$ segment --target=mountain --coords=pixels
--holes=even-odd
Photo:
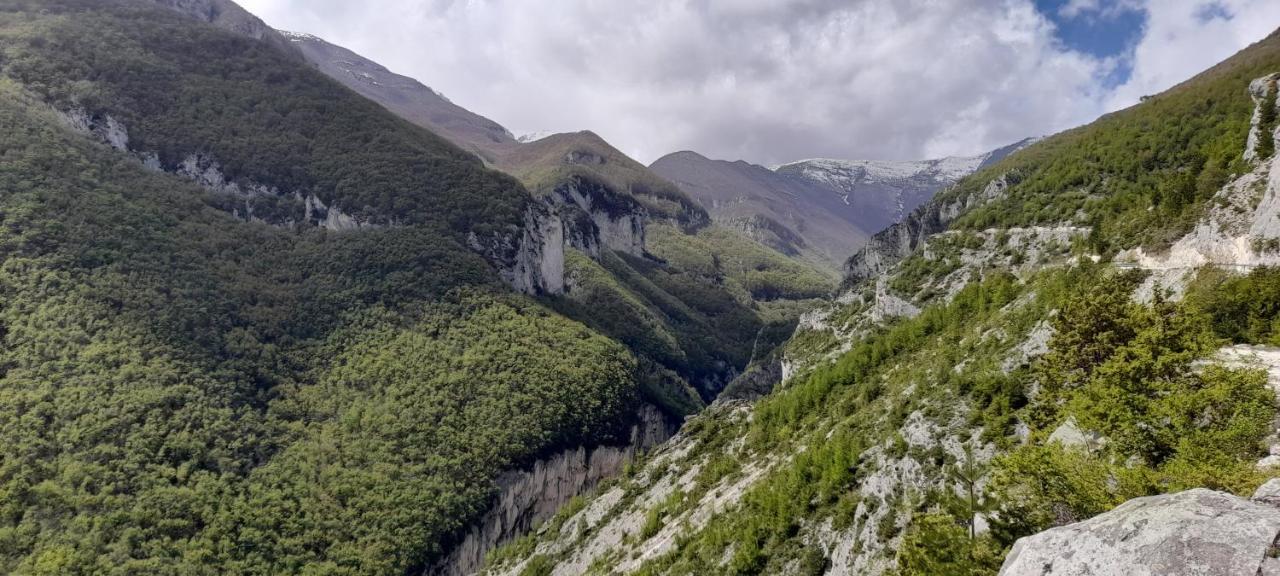
[[[843,217],[847,208],[836,195],[784,176],[761,166],[745,163],[710,160],[694,152],[678,152],[659,159],[649,168],[673,182],[702,205],[719,224],[742,231],[757,241],[786,254],[811,256],[815,260],[828,265],[839,260],[839,254],[852,254],[873,232],[856,227]]]
[[[678,187],[632,159],[591,131],[545,135],[518,140],[497,124],[453,104],[415,80],[391,73],[379,64],[308,34],[284,33],[317,69],[412,123],[432,131],[479,155],[487,165],[517,178],[559,223],[557,233],[563,236],[565,286],[553,304],[557,309],[630,346],[656,371],[650,380],[664,382],[662,391],[648,391],[664,409],[680,417],[713,398],[757,357],[763,357],[779,336],[761,338],[761,333],[785,333],[779,328],[793,325],[806,301],[825,294],[835,284],[831,274],[808,262],[744,241],[734,233],[712,226],[706,210]]]
[[[1274,494],[1278,460],[1280,281],[1280,163],[1274,154],[1280,133],[1280,31],[1188,81],[1088,125],[1051,136],[963,177],[878,234],[843,265],[846,275],[837,297],[804,316],[781,354],[776,378],[757,400],[723,400],[686,422],[680,433],[629,474],[561,513],[543,530],[492,555],[488,574],[992,574],[1039,574],[1051,569],[1183,574],[1270,566],[1257,552],[1275,543],[1275,511],[1243,498]],[[1245,543],[1233,535],[1239,526],[1212,521],[1226,512],[1258,520]],[[835,170],[869,169],[864,163],[841,163]]]
[[[540,134],[535,138],[517,139],[502,126],[455,104],[416,80],[393,73],[380,64],[310,34],[283,32],[284,36],[319,70],[404,119],[435,132],[459,146],[474,152],[489,164],[518,178],[534,191],[549,191],[562,181],[583,176],[596,179],[621,195],[644,200],[647,207],[658,215],[678,218],[693,224],[706,219],[699,206],[685,198],[682,192],[589,131],[559,134]]]
[[[626,346],[554,311],[548,302],[565,287],[561,222],[519,182],[428,130],[407,122],[322,74],[239,12],[206,10],[233,5],[122,0],[51,0],[0,4],[0,342],[0,574],[416,572],[447,554],[489,507],[503,474],[562,453],[593,455],[574,470],[592,470],[562,483],[564,498],[540,497],[535,505],[553,508],[670,433],[669,420],[641,397],[640,361]]]
[[[804,305],[834,284],[804,266],[709,225],[704,211],[675,188],[590,133],[559,136],[516,147],[501,128],[446,102],[424,87],[311,38],[277,33],[227,1],[56,0],[1,5],[0,216],[0,301],[0,494],[0,573],[330,572],[376,574],[474,566],[493,545],[514,538],[670,435],[684,416],[699,411],[742,370],[785,340]],[[514,150],[485,160],[475,155],[504,145]]]
[[[1178,559],[1177,566],[1139,565],[1134,572],[1273,565],[1275,512],[1269,508],[1280,488],[1280,31],[1205,72],[1137,105],[990,160],[872,236],[844,265],[840,287],[806,259],[803,229],[752,238],[718,221],[714,209],[586,131],[521,142],[476,138],[472,149],[436,132],[423,86],[375,75],[371,66],[324,66],[297,35],[279,35],[227,0],[0,0],[0,574],[1010,574],[1044,571],[1044,559],[1068,558],[1073,567]],[[793,167],[788,178],[845,201],[837,192],[941,180],[970,169],[976,160],[893,164],[821,161]],[[768,189],[788,171],[710,162],[718,179]],[[360,69],[395,90],[367,93],[419,95],[398,112],[347,84]],[[473,116],[457,134],[499,134]],[[1253,523],[1213,522],[1232,513]]]
[[[383,66],[342,47],[331,44],[318,37],[303,33],[281,32],[283,36],[322,72],[365,97],[381,104],[397,115],[415,124],[428,128],[463,148],[472,151],[491,163],[504,151],[517,143],[515,139],[505,128],[493,121],[471,112],[451,102],[442,95],[414,79],[391,72]]]
[[[678,152],[660,158],[649,167],[655,173],[670,180],[705,207],[716,222],[738,229],[767,245],[789,254],[803,254],[834,269],[864,244],[870,236],[902,218],[941,189],[1033,142],[1029,139],[980,156],[904,162],[817,159],[794,162],[771,169],[741,161],[731,162],[708,159],[694,152]]]

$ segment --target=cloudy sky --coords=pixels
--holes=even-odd
[[[276,28],[315,34],[422,81],[464,107],[502,123],[515,133],[591,129],[646,164],[668,152],[691,149],[712,157],[771,164],[811,157],[905,159],[977,153],[1033,135],[1047,134],[1087,122],[1190,77],[1280,27],[1280,0],[239,0]]]

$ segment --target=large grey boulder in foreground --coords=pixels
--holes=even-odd
[[[1106,513],[1085,521],[1049,530],[1018,540],[999,573],[1003,576],[1169,576],[1188,575],[1259,576],[1280,575],[1280,559],[1276,559],[1276,541],[1280,533],[1280,508],[1208,489],[1195,489],[1179,493],[1133,499]]]

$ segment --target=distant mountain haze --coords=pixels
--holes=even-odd
[[[694,152],[678,152],[658,159],[650,167],[655,173],[670,180],[705,207],[715,221],[737,229],[785,253],[806,253],[835,268],[864,244],[870,235],[892,224],[933,196],[937,191],[1035,141],[1030,139],[982,155],[919,161],[879,161],[814,159],[789,163],[772,169],[742,161],[712,160]]]

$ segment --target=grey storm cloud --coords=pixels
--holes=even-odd
[[[768,164],[812,157],[903,159],[976,153],[1030,136],[1046,134],[1081,124],[1185,78],[1268,34],[1280,21],[1280,3],[1273,0],[1224,0],[1211,3],[1226,17],[1205,20],[1203,0],[1124,0],[1149,15],[1147,28],[1131,52],[1120,57],[1133,66],[1132,80],[1118,87],[1103,84],[1120,59],[1099,59],[1067,48],[1055,39],[1053,24],[1025,0],[246,0],[241,3],[278,28],[316,34],[424,82],[460,105],[498,121],[516,133],[592,129],[643,163],[669,152],[691,149],[709,156]],[[1107,17],[1109,2],[1072,1],[1069,17]]]

